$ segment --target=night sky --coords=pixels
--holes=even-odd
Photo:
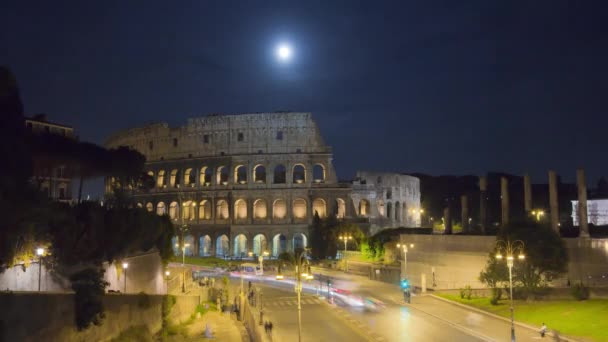
[[[181,126],[187,118],[212,113],[266,112],[280,110],[311,111],[329,145],[333,146],[335,167],[341,179],[350,179],[358,169],[445,174],[480,174],[491,171],[531,174],[534,181],[545,181],[547,169],[555,168],[566,181],[573,181],[576,167],[585,167],[590,185],[607,172],[608,92],[608,4],[586,1],[404,1],[389,3],[344,1],[292,2],[250,1],[134,1],[11,1],[0,6],[0,63],[9,66],[18,78],[27,115],[46,112],[50,120],[73,126],[82,140],[100,143],[113,131],[158,120]],[[293,47],[293,59],[285,64],[276,60],[275,47],[285,41]]]

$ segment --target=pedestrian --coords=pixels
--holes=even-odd
[[[542,338],[544,338],[547,331],[547,327],[543,321],[541,328],[540,329],[540,334]]]
[[[273,324],[270,320],[269,322],[269,330],[270,334],[272,334]]]
[[[269,327],[269,325],[267,321],[264,323],[264,328],[266,333],[268,333]]]

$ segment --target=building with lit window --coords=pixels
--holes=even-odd
[[[364,229],[375,231],[386,227],[417,226],[420,222],[407,210],[420,208],[419,180],[415,177],[393,174],[359,173],[354,182],[339,182],[332,161],[332,148],[326,145],[310,113],[285,112],[232,115],[211,115],[189,119],[185,126],[171,128],[165,123],[152,124],[116,133],[107,140],[106,147],[113,148],[127,146],[138,151],[146,156],[146,172],[155,179],[155,187],[147,191],[139,191],[134,195],[138,206],[162,215],[167,214],[180,226],[187,225],[188,229],[185,239],[188,255],[244,256],[250,252],[258,256],[265,251],[275,256],[281,253],[306,246],[315,212],[322,218],[334,214],[340,219],[355,221]],[[107,192],[112,188],[112,180],[107,180]]]

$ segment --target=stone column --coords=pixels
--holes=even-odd
[[[578,201],[579,229],[579,238],[588,238],[590,237],[588,225],[587,210],[587,193],[586,180],[585,176],[584,169],[577,169]]]
[[[505,177],[501,177],[501,201],[502,225],[504,226],[508,225],[509,221],[509,200],[508,179]]]
[[[452,225],[451,218],[450,205],[448,204],[449,205],[445,208],[444,209],[444,217],[443,215],[444,221],[444,225],[445,229],[444,234],[449,235],[453,234],[452,233]]]
[[[528,174],[524,174],[524,201],[525,211],[527,215],[531,210],[532,212],[532,193],[530,176]]]
[[[551,226],[553,230],[559,233],[559,225],[558,227],[559,219],[558,197],[557,180],[557,176],[555,171],[551,170],[549,173],[549,186],[550,214]]]
[[[486,219],[486,212],[487,204],[486,206],[487,190],[487,181],[486,177],[482,176],[480,177],[479,177],[480,199],[480,214],[479,221],[481,232],[483,235],[485,233]]]
[[[463,231],[463,232],[468,233],[469,231],[469,223],[468,219],[469,215],[468,204],[468,200],[466,195],[462,195],[461,198],[461,223]]]

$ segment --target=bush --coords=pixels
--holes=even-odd
[[[470,300],[472,295],[472,290],[470,285],[466,285],[464,289],[460,289],[460,295],[461,299],[465,299]]]
[[[589,288],[585,287],[582,283],[583,282],[578,282],[580,283],[574,285],[571,289],[571,293],[574,298],[580,301],[585,300],[589,298],[590,294]]]
[[[89,268],[73,274],[70,278],[72,288],[75,292],[75,322],[78,330],[83,330],[87,328],[92,324],[100,326],[105,316],[102,300],[105,293],[105,289],[109,284],[103,280],[104,270]]]
[[[492,288],[491,291],[491,296],[490,303],[493,305],[497,305],[502,297],[502,289],[498,288]]]

